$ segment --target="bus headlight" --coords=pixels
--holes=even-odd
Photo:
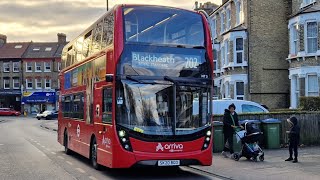
[[[205,141],[206,140],[208,143],[210,141],[210,137],[206,137]]]
[[[125,136],[126,134],[127,133],[123,130],[121,130],[117,133],[119,133],[119,135],[121,138]]]
[[[211,131],[209,129],[206,133],[207,136],[211,136]]]
[[[120,129],[119,127],[118,131],[118,135],[119,141],[123,149],[125,149],[127,151],[133,151],[132,148],[129,137],[129,133],[123,129]]]

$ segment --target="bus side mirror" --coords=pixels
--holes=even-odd
[[[106,82],[113,82],[113,74],[106,74],[105,78],[106,76]]]

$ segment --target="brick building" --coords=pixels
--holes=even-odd
[[[22,83],[24,88],[23,89],[23,94],[22,99],[23,109],[29,113],[36,113],[43,110],[47,110],[58,109],[58,99],[60,84],[58,77],[61,67],[61,54],[62,50],[66,43],[66,36],[63,34],[58,34],[58,42],[31,42],[24,54],[22,60],[23,79]]]
[[[214,41],[213,50],[214,48],[215,80],[215,94],[217,98],[226,98],[250,100],[264,104],[271,108],[281,108],[288,107],[289,97],[288,62],[282,60],[287,57],[288,47],[288,41],[287,18],[290,13],[288,7],[292,4],[290,0],[279,1],[279,0],[258,1],[240,0],[224,0],[220,6],[210,14],[212,21],[212,32]]]
[[[30,44],[25,42],[23,43],[7,43],[6,36],[2,35],[0,37],[0,107],[10,107],[16,110],[21,111],[21,85],[22,75],[21,62],[23,54]]]
[[[299,97],[304,96],[319,96],[320,72],[320,0],[292,0],[291,15],[288,22],[289,38],[290,50],[287,59],[290,65],[289,70],[290,87],[291,91],[290,102],[290,108],[297,108],[299,104]]]

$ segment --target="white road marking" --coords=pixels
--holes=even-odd
[[[50,149],[46,148],[47,151],[50,151]]]
[[[74,164],[69,161],[66,161],[69,165],[73,165]]]
[[[64,157],[60,156],[58,156],[58,158],[62,159],[66,159]]]
[[[5,144],[0,144],[0,146],[4,145]]]
[[[84,170],[80,168],[77,168],[75,169],[82,173],[86,173],[85,172]]]
[[[54,152],[50,152],[55,155],[57,153]]]
[[[45,148],[45,146],[43,146],[41,147]]]
[[[98,179],[92,176],[89,176],[89,179],[95,180],[99,180]]]

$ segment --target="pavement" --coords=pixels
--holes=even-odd
[[[298,149],[299,155],[298,160],[300,161],[297,163],[287,162],[283,161],[288,157],[288,149],[286,148],[269,150],[270,149],[264,149],[265,156],[265,160],[262,162],[253,162],[243,157],[238,161],[234,161],[233,159],[223,157],[220,153],[213,153],[213,164],[210,166],[191,166],[201,171],[212,173],[227,179],[244,180],[266,179],[267,180],[271,179],[274,180],[288,180],[286,179],[295,180],[305,179],[312,180],[316,180],[320,179],[320,146],[315,146],[313,147],[302,147]],[[39,126],[50,130],[57,131],[57,120],[43,120],[43,123]]]

